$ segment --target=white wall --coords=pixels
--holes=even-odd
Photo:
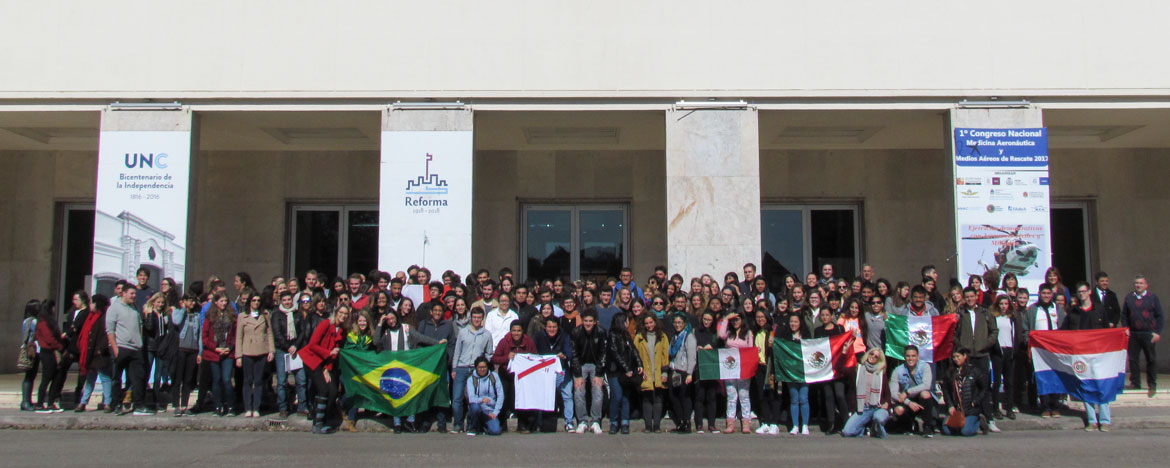
[[[491,2],[358,0],[344,3],[303,0],[168,2],[143,1],[43,2],[0,0],[0,39],[0,98],[90,97],[103,99],[153,96],[163,98],[272,96],[382,97],[386,96],[521,97],[574,96],[901,96],[1170,94],[1170,61],[1149,59],[1164,56],[1164,22],[1170,15],[1170,2],[1077,0],[942,2],[936,0],[783,2],[771,1],[713,2],[702,0],[621,1],[501,0]]]

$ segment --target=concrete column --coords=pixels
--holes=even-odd
[[[473,176],[473,113],[469,110],[408,110],[391,108],[383,111],[380,177],[379,268],[393,272],[414,264],[429,268],[436,280],[444,270],[452,270],[463,276],[471,272]]]
[[[189,248],[189,233],[193,232],[194,210],[189,208],[193,199],[195,144],[196,120],[188,107],[172,110],[117,110],[108,108],[102,112],[99,147],[92,291],[108,295],[112,293],[112,279],[127,279],[133,281],[137,268],[144,266],[151,270],[150,284],[157,289],[162,277],[172,277],[182,286],[193,255]]]
[[[667,251],[669,271],[688,278],[707,273],[714,275],[721,283],[723,274],[730,271],[740,272],[743,264],[749,262],[759,264],[761,257],[759,146],[758,113],[754,110],[718,110],[669,110],[666,114],[666,143]]]

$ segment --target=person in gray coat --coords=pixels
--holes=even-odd
[[[697,363],[697,340],[685,315],[677,313],[670,318],[673,326],[673,334],[669,349],[670,360],[669,364],[670,374],[668,382],[668,387],[672,410],[672,415],[675,419],[676,427],[673,432],[680,433],[690,433],[693,389],[693,376]]]

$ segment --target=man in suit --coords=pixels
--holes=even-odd
[[[1093,303],[1099,305],[1103,308],[1106,319],[1110,327],[1117,327],[1121,318],[1121,311],[1119,299],[1115,292],[1109,289],[1109,277],[1106,272],[1101,271],[1096,274],[1095,279],[1096,284],[1091,297]]]

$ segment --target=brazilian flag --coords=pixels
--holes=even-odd
[[[451,402],[448,386],[443,376],[447,373],[445,346],[431,346],[408,351],[384,352],[344,349],[340,351],[340,367],[347,397],[358,407],[393,416],[407,416],[416,414],[435,406],[449,407]]]

